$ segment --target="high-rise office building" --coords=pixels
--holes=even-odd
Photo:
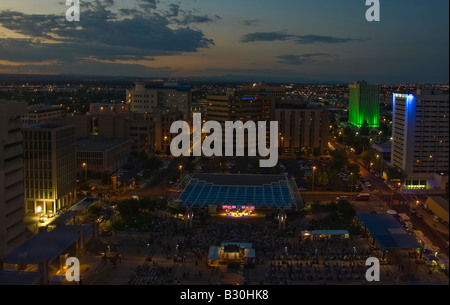
[[[262,121],[266,122],[266,141],[269,146],[270,132],[270,123],[275,103],[275,99],[256,96],[245,96],[239,93],[235,90],[227,90],[226,95],[211,95],[207,97],[207,105],[206,116],[202,116],[202,121],[216,121],[220,123],[222,128],[222,134],[223,146],[226,142],[226,122],[229,121],[233,122],[240,121],[244,123],[251,121],[256,123]],[[248,134],[245,132],[244,141],[244,148],[247,148],[248,138]],[[236,142],[236,138],[234,138],[233,146],[237,147],[241,145],[240,142]]]
[[[149,143],[154,145],[152,152],[160,153],[165,154],[170,154],[170,146],[172,141],[178,134],[170,133],[170,129],[173,122],[179,121],[184,119],[184,114],[183,112],[168,108],[164,110],[162,108],[160,111],[153,113],[144,115],[144,120],[147,122],[153,122],[154,124],[153,135],[154,143]]]
[[[75,129],[75,125],[45,124],[26,124],[23,126],[24,154],[24,167],[25,205],[27,212],[36,213],[54,213],[65,207],[72,205],[76,199],[76,174],[77,166]]]
[[[156,83],[136,82],[134,88],[126,91],[127,103],[132,106],[130,111],[144,113],[155,113],[169,109],[182,112],[184,121],[190,118],[191,97],[191,86],[182,86],[177,83],[168,83],[160,82]]]
[[[240,121],[245,122],[250,120],[255,121],[270,121],[273,108],[274,110],[275,100],[270,98],[264,98],[257,96],[246,96],[240,95],[234,90],[227,90],[226,95],[215,96],[217,95],[211,95],[207,97],[207,116],[202,119],[218,121],[224,126],[225,121]]]
[[[391,164],[395,165],[405,171],[407,178],[403,188],[410,189],[428,189],[434,187],[433,177],[447,173],[449,168],[449,94],[441,91],[423,90],[417,90],[416,94],[401,94],[395,93],[393,97],[393,134]]]
[[[279,122],[279,145],[282,154],[297,154],[301,153],[303,149],[309,149],[310,153],[323,154],[328,149],[329,131],[329,112],[327,109],[313,108],[304,103],[298,102],[288,102],[284,101],[283,103],[278,103],[274,112],[274,120]]]
[[[21,117],[28,112],[26,103],[6,101],[0,100],[0,258],[20,244],[23,240],[26,229],[23,220],[25,216],[24,205],[23,166],[23,159],[22,134],[21,130],[22,126],[22,122]]]
[[[380,87],[377,85],[368,85],[366,81],[361,81],[349,86],[349,118],[348,122],[352,125],[360,128],[365,125],[370,128],[379,128],[380,98]]]

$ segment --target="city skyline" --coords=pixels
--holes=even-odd
[[[49,74],[152,77],[219,79],[242,81],[254,80],[304,82],[353,82],[364,78],[370,83],[448,83],[448,53],[449,49],[448,30],[448,1],[435,1],[428,3],[421,1],[381,1],[381,22],[368,22],[365,18],[367,7],[364,1],[276,1],[168,1],[146,0],[124,1],[115,0],[81,1],[81,22],[70,22],[65,19],[66,6],[64,2],[44,1],[16,1],[4,0],[0,6],[0,74]]]

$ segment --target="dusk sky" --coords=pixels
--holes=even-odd
[[[81,1],[81,22],[69,22],[64,18],[67,7],[64,0],[0,0],[0,73],[86,74],[91,75],[182,78],[187,77],[248,77],[258,81],[263,80],[352,82],[363,79],[373,83],[449,83],[449,0],[381,0],[381,22],[368,22],[365,17],[367,8],[364,0],[187,0],[180,1],[159,0],[113,0]]]

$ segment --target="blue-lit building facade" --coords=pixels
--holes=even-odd
[[[411,190],[430,189],[435,189],[442,188],[446,178],[448,181],[449,157],[449,94],[441,91],[423,90],[418,90],[414,93],[406,94],[393,93],[393,131],[391,164],[405,171],[407,177],[402,188]]]

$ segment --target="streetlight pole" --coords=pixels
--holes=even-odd
[[[380,155],[377,155],[377,159],[380,159],[380,175],[383,176],[383,172],[382,159]]]
[[[85,169],[85,179],[87,182],[87,163],[83,163],[82,165]]]
[[[353,192],[353,184],[354,186],[353,177],[354,177],[353,173],[350,173],[351,177],[351,196]]]
[[[183,166],[181,165],[179,166],[180,174],[180,183],[182,179],[182,174]]]
[[[314,188],[315,178],[315,172],[316,168],[314,165],[313,169],[313,173],[312,184],[312,192],[314,192]]]

